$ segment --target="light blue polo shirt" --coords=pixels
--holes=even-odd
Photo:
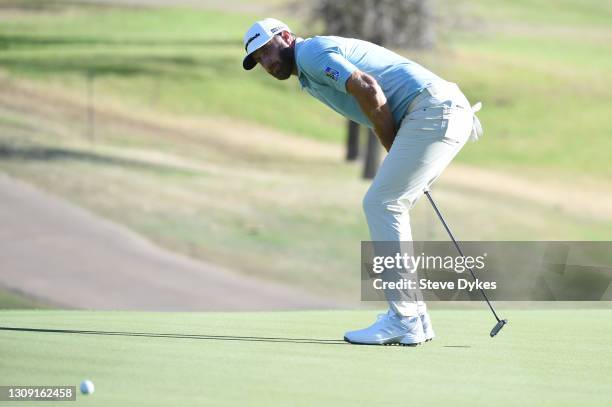
[[[294,48],[299,80],[303,89],[339,113],[352,120],[368,127],[373,126],[361,110],[356,99],[346,91],[346,81],[354,70],[358,69],[374,77],[381,87],[388,101],[395,122],[398,126],[410,103],[420,91],[429,85],[443,80],[422,66],[387,49],[366,41],[333,36],[318,36],[306,39],[298,39]]]

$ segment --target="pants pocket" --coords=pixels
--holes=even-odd
[[[453,105],[449,103],[422,107],[411,112],[406,117],[401,125],[399,134],[404,134],[409,137],[424,138],[443,141],[452,144],[457,144],[466,140],[469,136],[472,126],[473,115],[471,111],[461,106]]]
[[[448,117],[449,119],[448,107],[443,105],[431,106],[417,109],[414,111],[409,113],[403,121],[401,127],[405,127],[412,130],[420,130],[426,132],[444,132],[448,125]]]
[[[446,114],[443,120],[446,126],[443,137],[445,141],[452,143],[464,143],[470,136],[473,125],[473,114],[471,111],[461,107],[455,107]]]

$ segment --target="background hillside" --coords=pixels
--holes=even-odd
[[[272,14],[287,21],[294,31],[305,37],[321,33],[293,5],[279,1],[235,2],[198,2],[196,7],[117,6],[119,2],[2,1],[0,37],[0,171],[26,181],[131,228],[162,246],[258,277],[298,285],[321,294],[353,299],[358,295],[359,241],[369,239],[360,201],[370,183],[359,178],[360,168],[343,162],[344,120],[301,91],[296,81],[277,82],[259,70],[244,72],[241,67],[243,31],[255,20]],[[430,53],[399,51],[461,86],[471,102],[482,101],[485,136],[479,143],[467,145],[433,191],[456,234],[463,240],[491,239],[608,240],[612,234],[612,168],[608,159],[612,126],[606,117],[612,109],[612,26],[612,3],[589,1],[494,1],[438,2],[440,46]],[[416,239],[443,239],[446,235],[423,200],[414,211],[413,226]]]

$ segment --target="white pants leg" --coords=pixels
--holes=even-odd
[[[469,138],[473,122],[473,113],[468,101],[455,84],[446,82],[429,88],[422,92],[411,104],[388,154],[382,164],[371,186],[364,197],[363,205],[372,241],[412,241],[409,211],[424,192],[444,170]],[[426,303],[413,298],[400,301],[389,301],[390,307],[397,313],[404,316],[414,316],[426,311]]]

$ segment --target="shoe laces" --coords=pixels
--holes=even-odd
[[[377,315],[377,321],[379,321],[384,318],[385,319],[392,319],[397,318],[397,314],[393,311],[391,310],[386,311],[388,312],[382,313]]]

